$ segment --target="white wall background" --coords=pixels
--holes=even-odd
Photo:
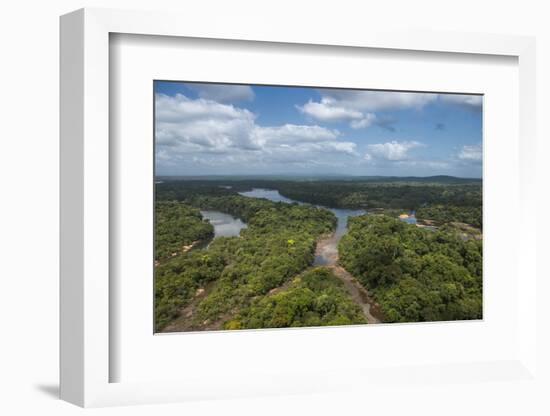
[[[230,19],[236,15],[280,21],[282,30],[288,25],[300,25],[305,32],[310,24],[323,25],[328,32],[337,31],[340,25],[362,27],[373,24],[389,26],[430,28],[448,30],[535,35],[538,39],[538,78],[539,186],[541,191],[539,245],[540,253],[544,254],[550,248],[542,235],[549,235],[549,226],[541,220],[549,207],[548,163],[550,130],[547,123],[550,112],[550,42],[549,15],[546,1],[463,0],[450,2],[424,0],[362,1],[252,1],[90,0],[86,1],[52,0],[13,0],[3,2],[0,8],[0,141],[0,177],[2,181],[2,199],[0,203],[0,314],[2,333],[0,344],[0,413],[8,415],[29,414],[73,415],[83,411],[56,399],[58,378],[58,54],[58,16],[81,7],[108,7],[142,9],[178,10],[188,14],[190,19],[202,18],[207,24],[212,13]],[[388,386],[383,395],[371,396],[367,390],[363,396],[340,394],[256,399],[92,410],[96,414],[106,415],[189,414],[233,414],[246,415],[379,413],[384,414],[530,414],[548,414],[550,407],[547,398],[550,384],[534,389],[531,384],[518,385],[495,383],[482,389],[464,384],[402,389],[398,386]],[[540,367],[548,384],[550,341],[547,320],[539,319]],[[550,318],[544,294],[549,292],[550,286],[544,279],[538,287],[541,318]],[[541,276],[550,277],[549,269],[540,255]]]

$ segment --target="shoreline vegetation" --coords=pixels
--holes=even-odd
[[[482,303],[482,250],[481,241],[473,239],[464,240],[453,228],[445,226],[434,232],[429,232],[409,225],[390,217],[382,216],[363,216],[350,219],[349,230],[339,243],[340,262],[344,268],[354,275],[362,285],[369,288],[384,314],[384,322],[420,322],[481,319]]]
[[[326,326],[387,322],[414,322],[471,319],[482,319],[482,232],[481,181],[444,177],[440,180],[425,181],[415,178],[387,181],[343,180],[339,179],[319,180],[242,179],[229,177],[212,179],[163,179],[156,182],[155,223],[155,331],[163,332]],[[246,224],[237,237],[216,236],[214,226],[202,217],[201,210],[211,210],[230,215]],[[336,237],[338,219],[332,209],[366,209],[366,214],[347,218],[348,227],[343,236]],[[239,195],[256,188],[276,190],[284,197],[301,203],[278,202]],[[416,225],[408,224],[397,217],[412,213],[416,215]],[[318,257],[323,257],[323,265],[317,262]]]

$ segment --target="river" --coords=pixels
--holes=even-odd
[[[315,266],[324,266],[336,264],[338,257],[338,252],[337,247],[340,240],[347,231],[347,225],[349,217],[366,214],[366,210],[358,210],[331,208],[320,205],[316,206],[326,209],[332,212],[337,217],[337,226],[334,233],[319,240],[317,247],[314,263]],[[248,226],[241,220],[230,215],[222,212],[211,210],[201,210],[203,218],[208,219],[214,228],[214,238],[239,236],[242,229]],[[278,190],[259,188],[255,188],[250,191],[240,192],[240,195],[253,198],[263,198],[275,202],[305,204],[305,203],[288,198],[280,194]]]
[[[347,231],[347,225],[349,217],[366,214],[366,210],[358,210],[331,208],[320,205],[315,205],[330,211],[337,217],[337,226],[335,232],[331,235],[320,240],[317,247],[314,263],[315,266],[333,265],[337,262],[338,256],[338,252],[337,247],[340,240]],[[242,192],[238,193],[243,196],[255,198],[262,198],[277,202],[304,204],[304,202],[294,200],[281,195],[278,190],[259,188],[254,188],[250,191]]]
[[[368,323],[372,324],[382,322],[379,315],[373,315],[373,301],[368,292],[351,274],[338,264],[338,244],[341,238],[346,234],[348,221],[350,217],[362,215],[368,213],[364,210],[340,209],[327,207],[320,205],[315,205],[330,211],[337,217],[337,226],[335,232],[318,240],[314,260],[314,266],[327,266],[332,270],[335,276],[341,280],[351,297],[361,308]],[[305,204],[302,202],[293,200],[282,195],[277,190],[257,188],[248,191],[239,193],[245,197],[264,198],[276,202]]]
[[[352,298],[362,309],[368,323],[380,323],[380,319],[371,313],[373,302],[365,288],[352,276],[338,264],[338,244],[341,238],[346,234],[349,217],[366,214],[366,210],[356,210],[331,208],[320,205],[315,205],[333,212],[337,219],[337,226],[334,233],[320,238],[317,243],[314,261],[314,266],[327,266],[334,272],[335,276],[341,280]],[[200,212],[204,218],[208,219],[214,227],[214,239],[221,236],[228,237],[239,236],[242,229],[247,227],[246,223],[228,214],[217,211],[204,210]],[[250,191],[240,192],[242,196],[254,198],[263,198],[275,202],[306,204],[300,201],[295,201],[280,194],[278,190],[255,188]]]
[[[329,210],[337,217],[337,226],[334,233],[319,240],[317,246],[314,262],[314,266],[332,266],[336,264],[338,259],[338,244],[342,237],[346,234],[348,221],[350,217],[364,215],[368,211],[362,210],[332,208],[321,205],[315,205],[315,206]],[[242,229],[247,227],[246,223],[228,214],[217,211],[205,210],[200,212],[206,220],[207,218],[214,227],[214,238],[239,236]],[[307,205],[307,203],[291,199],[280,194],[278,190],[262,188],[253,188],[252,190],[238,193],[246,197],[267,199],[274,202],[295,203],[303,205]],[[399,219],[411,225],[416,225],[416,221],[414,210],[407,216]],[[427,226],[422,227],[433,232],[437,227]]]
[[[239,236],[242,229],[247,227],[246,223],[228,214],[217,211],[209,210],[201,210],[201,213],[204,219],[208,219],[211,224],[214,228],[214,238],[221,237],[228,237]]]

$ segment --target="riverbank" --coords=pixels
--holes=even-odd
[[[314,266],[328,266],[336,264],[338,260],[338,251],[337,246],[339,239],[335,233],[331,233],[323,236],[318,240],[316,246],[315,255]]]
[[[369,324],[379,323],[383,321],[381,311],[362,284],[346,270],[338,264],[339,257],[337,244],[340,239],[335,232],[331,234],[324,236],[318,240],[316,248],[314,266],[324,266],[330,269],[337,278],[342,281],[346,290],[354,302],[360,306],[366,319]]]
[[[331,269],[336,277],[343,282],[344,286],[352,299],[356,303],[360,306],[368,323],[377,323],[381,322],[381,314],[372,313],[377,309],[374,302],[360,282],[342,267],[338,263],[339,258],[338,249],[338,244],[340,240],[347,231],[347,224],[350,216],[356,216],[366,214],[365,210],[337,209],[319,205],[316,206],[326,209],[332,212],[337,219],[337,226],[333,233],[325,235],[318,239],[315,252],[313,267],[327,267]],[[303,202],[294,200],[281,195],[278,190],[273,189],[256,188],[239,194],[251,198],[261,198],[268,199],[274,202],[279,202],[305,204]]]
[[[355,277],[342,267],[338,265],[332,265],[328,267],[333,271],[334,275],[342,281],[352,300],[360,306],[367,320],[368,324],[382,323],[381,314],[374,301],[370,296],[365,288],[359,283]]]

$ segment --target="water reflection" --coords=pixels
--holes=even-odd
[[[416,225],[417,223],[416,215],[414,210],[407,214],[400,214],[398,218],[403,222],[408,223],[406,224]]]
[[[251,191],[239,192],[240,195],[248,197],[257,198],[262,198],[267,199],[271,201],[276,202],[294,203],[303,204],[302,202],[293,200],[284,196],[280,194],[278,190],[267,189],[261,188],[253,188]]]
[[[217,211],[205,210],[201,211],[203,218],[208,219],[214,228],[214,238],[221,237],[228,237],[239,236],[242,229],[247,227],[246,223],[228,214]]]
[[[337,217],[337,226],[334,234],[328,238],[320,242],[315,258],[314,265],[326,265],[335,263],[337,256],[337,247],[338,243],[342,237],[347,231],[347,226],[349,217],[362,215],[368,213],[363,209],[358,210],[331,208],[321,205],[315,205],[330,211]],[[255,198],[263,198],[275,202],[279,202],[305,204],[305,203],[288,198],[280,194],[278,190],[259,188],[254,188],[250,191],[240,192],[240,195]]]

